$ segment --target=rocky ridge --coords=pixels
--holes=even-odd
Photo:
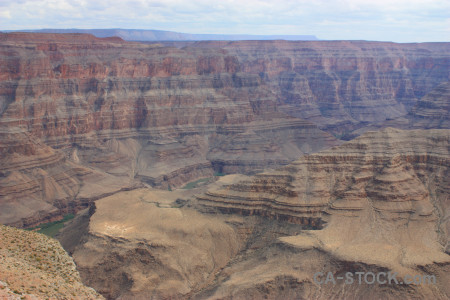
[[[322,229],[323,224],[329,224],[335,214],[356,217],[369,209],[379,218],[386,219],[399,224],[415,221],[439,225],[440,239],[445,248],[449,239],[448,220],[449,168],[449,130],[427,130],[403,131],[398,129],[388,128],[379,132],[368,132],[356,139],[339,146],[307,156],[275,171],[270,171],[255,175],[250,179],[213,189],[198,197],[199,203],[209,209],[214,208],[222,212],[231,212],[243,215],[261,215],[311,226],[316,229]]]
[[[94,290],[83,285],[78,272],[73,261],[68,255],[57,241],[38,233],[24,231],[10,227],[0,225],[0,299],[75,299],[79,298],[88,299],[105,299]]]
[[[240,222],[240,217],[215,217],[203,215],[191,208],[185,207],[177,200],[192,195],[192,191],[180,190],[170,192],[145,188],[120,193],[98,200],[91,208],[75,218],[74,222],[65,228],[59,238],[64,247],[72,254],[84,283],[94,287],[108,299],[126,298],[132,299],[183,299],[209,285],[214,280],[214,276],[239,251],[241,244],[239,236],[229,222]]]
[[[423,130],[405,131],[388,128],[379,132],[368,132],[356,139],[334,148],[310,155],[276,171],[270,171],[220,187],[215,188],[197,197],[200,204],[205,206],[207,212],[262,216],[281,221],[305,225],[311,230],[302,230],[294,235],[282,235],[270,246],[238,257],[236,262],[227,266],[219,276],[216,285],[200,293],[200,297],[245,299],[249,297],[290,298],[304,297],[318,299],[333,297],[341,299],[379,296],[394,299],[400,297],[447,298],[450,292],[446,284],[450,267],[449,242],[450,238],[448,209],[449,205],[449,130]],[[402,289],[391,286],[376,286],[364,285],[359,288],[339,283],[318,288],[312,277],[318,269],[326,275],[329,271],[335,276],[344,276],[346,272],[397,272],[402,276],[427,276],[434,275],[437,281],[434,285],[409,285]]]

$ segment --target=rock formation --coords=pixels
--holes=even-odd
[[[214,189],[198,197],[200,204],[205,205],[208,211],[216,211],[246,215],[261,215],[280,220],[307,225],[313,230],[303,231],[296,235],[281,237],[278,243],[263,251],[263,255],[268,262],[255,269],[249,269],[249,265],[256,265],[260,258],[253,255],[250,260],[241,258],[240,262],[226,268],[223,272],[232,276],[223,276],[221,283],[211,290],[212,298],[226,298],[232,296],[238,298],[263,296],[262,288],[272,297],[285,296],[289,297],[328,298],[334,295],[339,298],[358,298],[368,294],[392,298],[405,296],[447,298],[450,292],[445,284],[450,266],[449,245],[450,236],[449,209],[449,130],[428,130],[404,131],[389,128],[379,132],[368,132],[362,136],[341,146],[307,156],[277,171],[266,172],[246,180]],[[337,276],[346,272],[373,272],[390,271],[412,276],[435,275],[439,283],[431,286],[415,285],[402,290],[395,287],[365,286],[360,289],[338,283],[343,290],[331,285],[319,290],[312,278],[313,270],[330,271]],[[309,259],[308,264],[302,263],[301,259]]]
[[[278,112],[275,95],[258,75],[241,72],[238,59],[221,50],[195,49],[187,50],[135,43],[127,43],[118,38],[99,39],[89,35],[75,34],[62,35],[51,34],[12,33],[0,35],[0,127],[12,139],[18,131],[17,139],[30,139],[48,148],[32,158],[30,154],[19,151],[20,145],[11,146],[5,137],[4,151],[16,157],[12,160],[4,157],[0,204],[13,210],[0,219],[2,223],[27,226],[37,221],[60,216],[68,209],[97,198],[102,190],[104,195],[119,190],[135,187],[135,180],[163,188],[179,186],[195,178],[211,176],[216,172],[241,172],[250,173],[286,164],[305,153],[310,153],[339,143],[333,136],[320,130],[312,123]],[[30,202],[30,208],[21,205],[19,213],[14,212],[15,204]],[[100,189],[88,188],[95,182],[99,183]],[[96,175],[82,177],[90,172]],[[56,180],[52,174],[60,175]],[[83,187],[86,193],[79,193]],[[13,173],[22,169],[21,174]]]
[[[134,183],[119,177],[110,175],[90,167],[84,167],[67,159],[63,152],[55,150],[25,131],[18,128],[7,128],[1,127],[0,132],[0,221],[5,224],[9,224],[19,227],[30,227],[44,221],[48,222],[59,218],[63,215],[87,207],[88,203],[94,199],[125,189],[133,187]]]
[[[363,126],[365,122],[374,122],[405,115],[417,101],[434,87],[444,81],[449,81],[449,43],[402,44],[358,41],[322,41],[300,42],[278,41],[251,41],[247,42],[198,42],[191,47],[226,49],[229,53],[239,57],[240,71],[261,76],[278,96],[279,109],[291,115],[315,122],[319,127],[338,133]]]
[[[411,111],[411,127],[416,128],[437,128],[450,129],[450,81],[441,84],[434,89],[429,93],[418,101]]]
[[[232,175],[223,177],[205,192],[177,190],[173,192],[145,190],[123,192],[95,202],[97,208],[71,225],[84,230],[66,228],[61,237],[62,244],[72,253],[84,281],[109,297],[130,296],[183,297],[219,299],[278,298],[339,299],[374,297],[392,299],[416,297],[425,298],[447,299],[450,295],[448,284],[450,267],[449,242],[450,238],[449,207],[449,130],[414,130],[410,131],[388,128],[378,132],[368,132],[352,141],[302,158],[284,167],[252,176]],[[343,281],[321,285],[313,280],[316,272],[332,273],[335,278],[349,272],[396,272],[400,281],[406,276],[435,276],[435,284],[391,285],[358,283],[346,285]],[[114,273],[114,284],[120,283],[120,288],[114,288],[107,277]],[[202,257],[203,264],[195,265],[196,257]],[[132,259],[137,252],[140,259]]]
[[[392,127],[402,129],[450,129],[450,81],[447,81],[440,84],[418,101],[407,115],[377,123],[374,123],[346,134],[345,138],[348,139],[358,136],[367,131],[374,130],[380,130],[381,128]]]
[[[375,295],[380,298],[413,297],[448,299],[450,274],[449,155],[449,129],[448,120],[450,43],[403,44],[356,41],[259,41],[146,44],[80,34],[0,33],[0,223],[28,227],[84,209],[58,238],[74,257],[83,280],[107,297],[178,298],[362,298]],[[401,275],[436,275],[435,285],[337,285],[319,286],[312,278],[317,271],[334,273],[393,271]],[[209,186],[191,190],[161,191],[151,187],[172,190],[198,178],[212,177],[218,173],[241,173],[224,177]],[[42,265],[16,254],[11,258],[4,254],[0,258],[26,266],[27,272]],[[334,137],[350,139],[370,129],[388,126],[417,130],[410,131],[388,128],[378,132],[370,131],[345,144]],[[13,297],[16,282],[0,280],[0,292]],[[74,291],[66,287],[50,294],[56,298]],[[86,297],[97,297],[80,287]]]
[[[6,226],[0,225],[0,299],[10,300],[15,299],[105,299],[94,290],[83,285],[78,272],[72,259],[67,254],[58,242],[39,233],[29,232]]]

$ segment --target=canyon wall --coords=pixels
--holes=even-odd
[[[400,44],[385,42],[351,41],[317,41],[301,42],[279,41],[249,41],[245,42],[200,42],[187,45],[189,47],[226,49],[230,54],[238,56],[242,72],[258,75],[265,80],[277,96],[280,111],[314,122],[321,128],[337,134],[341,134],[368,124],[398,117],[407,114],[418,100],[439,84],[450,80],[450,43],[432,43]]]
[[[45,219],[60,217],[62,213],[80,208],[98,197],[145,184],[170,190],[199,177],[209,177],[218,173],[253,173],[285,165],[306,153],[312,153],[340,143],[331,133],[337,136],[376,120],[406,114],[419,97],[449,78],[449,43],[405,44],[365,42],[285,42],[281,41],[205,42],[193,43],[181,48],[152,44],[125,42],[119,38],[99,38],[83,34],[63,34],[1,33],[0,38],[0,127],[3,133],[2,146],[2,172],[0,178],[0,204],[8,208],[0,219],[3,223],[27,226]],[[37,150],[23,154],[21,148]],[[15,210],[17,203],[26,204]],[[26,203],[35,203],[27,210]]]

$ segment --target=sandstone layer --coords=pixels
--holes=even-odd
[[[318,229],[332,221],[335,215],[340,215],[355,219],[359,218],[364,219],[371,218],[388,220],[397,226],[402,224],[407,228],[413,227],[414,222],[428,224],[440,232],[440,236],[436,237],[446,248],[450,236],[448,219],[449,215],[449,142],[450,134],[449,130],[423,130],[403,131],[398,129],[388,128],[378,132],[369,132],[345,144],[307,156],[278,170],[265,172],[243,181],[212,189],[203,195],[198,196],[199,203],[210,210],[214,208],[223,212],[232,212],[244,215],[262,215],[277,219],[285,219],[293,223],[309,225]],[[327,228],[334,227],[327,224]],[[367,213],[371,214],[363,217]]]
[[[418,101],[418,103],[412,108],[411,114],[413,121],[412,126],[416,128],[443,128],[450,129],[450,81],[441,84],[435,88],[429,93]]]
[[[346,139],[350,139],[370,130],[378,130],[382,128],[391,127],[402,129],[450,129],[450,81],[447,81],[440,84],[418,101],[407,115],[398,118],[390,119],[380,123],[375,123],[346,134]]]
[[[423,130],[405,131],[389,128],[379,132],[368,132],[354,140],[337,147],[307,156],[279,170],[263,173],[246,180],[216,188],[198,197],[200,204],[205,205],[209,212],[217,211],[245,215],[260,215],[275,219],[304,224],[315,230],[300,231],[297,235],[279,237],[278,242],[256,254],[249,254],[223,270],[223,274],[216,286],[202,293],[201,297],[242,299],[267,295],[271,298],[283,297],[320,299],[334,297],[341,299],[357,299],[363,297],[379,297],[391,299],[402,297],[432,298],[447,299],[450,292],[446,284],[450,267],[449,242],[450,238],[449,207],[449,130]],[[346,272],[398,272],[399,277],[435,275],[437,283],[430,285],[405,285],[400,289],[396,286],[376,285],[348,286],[342,283],[319,286],[312,277],[318,270],[326,275],[329,271],[336,276],[344,276]]]
[[[82,284],[79,274],[72,259],[68,255],[57,241],[38,233],[24,231],[10,227],[0,225],[0,299],[105,299],[91,288],[89,288]]]
[[[0,131],[0,219],[1,223],[13,225],[19,227],[30,227],[42,222],[53,221],[60,218],[62,214],[73,213],[88,206],[90,201],[121,190],[134,187],[137,183],[129,180],[107,174],[91,167],[82,166],[66,158],[63,152],[51,148],[24,130],[7,128],[2,127]]]

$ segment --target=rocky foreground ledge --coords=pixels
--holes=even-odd
[[[105,299],[93,289],[85,286],[81,281],[80,276],[72,259],[61,246],[59,242],[42,234],[18,229],[11,227],[0,225],[0,299],[96,299]]]

